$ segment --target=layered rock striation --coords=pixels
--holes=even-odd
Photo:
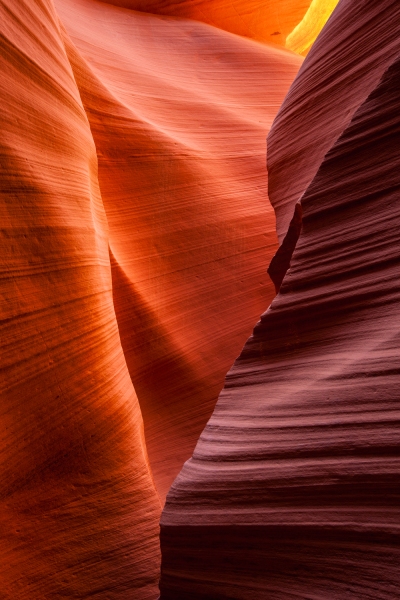
[[[222,0],[176,0],[110,0],[109,3],[116,6],[149,13],[185,18],[209,24],[217,28],[266,43],[278,44],[284,46],[287,38],[304,18],[311,4],[311,0],[236,0],[232,1]],[[320,0],[315,0],[320,5]],[[330,6],[333,0],[329,0]],[[320,22],[319,31],[322,26]]]
[[[273,600],[312,598],[316,600],[375,598],[390,600],[399,597],[400,580],[397,565],[400,559],[399,516],[400,471],[399,446],[399,282],[400,253],[398,244],[400,171],[399,58],[390,58],[380,38],[374,38],[386,68],[323,159],[301,199],[302,228],[280,291],[259,323],[227,377],[225,387],[194,452],[169,491],[161,522],[162,563],[161,600],[188,598],[199,599],[266,598]],[[293,88],[312,65],[319,72],[329,70],[330,60],[311,58]],[[380,8],[389,22],[389,8],[394,29],[398,22],[398,6],[388,2]],[[315,122],[319,105],[312,104],[315,110],[302,114],[303,121]],[[331,19],[323,35],[333,37],[336,20]],[[293,95],[291,91],[281,110],[284,115]],[[390,33],[386,39],[389,48],[394,41]],[[335,95],[334,79],[329,86]],[[339,73],[338,90],[343,89]],[[290,144],[284,136],[281,144]]]
[[[265,171],[265,135],[303,59],[277,47],[267,46],[194,21],[140,13],[89,0],[56,0],[57,10],[68,33],[64,33],[65,43],[96,146],[99,165],[99,183],[108,220],[114,302],[123,350],[143,413],[147,447],[158,491],[163,498],[185,461],[190,457],[198,438],[212,412],[226,374],[263,309],[275,294],[265,266],[276,250],[275,215],[267,200],[267,175]]]
[[[269,198],[276,212],[278,237],[282,242],[292,218],[295,206],[315,176],[323,158],[350,122],[355,112],[376,86],[383,74],[400,50],[400,4],[395,0],[373,3],[367,1],[341,0],[310,51],[280,110],[268,136],[268,168]]]
[[[124,358],[114,311],[108,245],[108,228],[98,184],[96,151],[87,119],[61,37],[58,18],[50,1],[7,1],[0,4],[1,44],[1,143],[0,180],[1,314],[0,495],[0,562],[1,598],[16,600],[55,598],[156,598],[159,563],[158,524],[160,505],[148,464],[139,405]]]
[[[236,3],[182,2],[177,4],[115,0],[112,5],[96,0],[4,0],[0,6],[1,118],[0,204],[2,377],[1,382],[0,596],[12,600],[60,597],[150,600],[158,597],[160,499],[187,458],[212,411],[225,374],[256,319],[275,294],[264,270],[277,247],[273,212],[267,201],[265,135],[303,59],[276,44],[305,53],[336,2],[301,0]],[[396,404],[397,303],[396,196],[398,192],[398,8],[394,0],[375,5],[342,0],[284,102],[269,139],[271,189],[282,244],[269,269],[279,295],[262,318],[227,379],[225,389],[192,457],[172,487],[162,521],[163,569],[161,598],[360,598],[395,599],[398,587],[398,508]]]

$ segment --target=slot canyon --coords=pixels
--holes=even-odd
[[[0,600],[400,600],[400,2],[391,0],[0,0],[0,270]]]

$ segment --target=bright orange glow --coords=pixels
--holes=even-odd
[[[311,0],[184,0],[177,2],[170,0],[163,2],[159,0],[102,0],[118,6],[149,13],[183,17],[206,23],[227,31],[263,42],[285,45],[286,38],[289,34],[303,18],[309,8]]]
[[[337,5],[340,0],[312,0],[310,7],[302,20],[294,29],[286,39],[286,47],[291,50],[299,54],[306,55]]]

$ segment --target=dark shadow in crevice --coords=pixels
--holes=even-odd
[[[288,269],[289,269],[292,256],[299,238],[302,226],[302,207],[300,202],[296,202],[294,213],[285,237],[281,245],[272,259],[267,271],[271,279],[275,286],[276,293],[278,294],[282,283]]]

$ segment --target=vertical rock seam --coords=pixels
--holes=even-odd
[[[272,259],[267,271],[275,286],[276,293],[279,292],[282,282],[290,265],[291,259],[301,232],[302,222],[302,211],[301,204],[299,201],[295,206],[294,214],[291,221],[287,232],[285,238]]]

